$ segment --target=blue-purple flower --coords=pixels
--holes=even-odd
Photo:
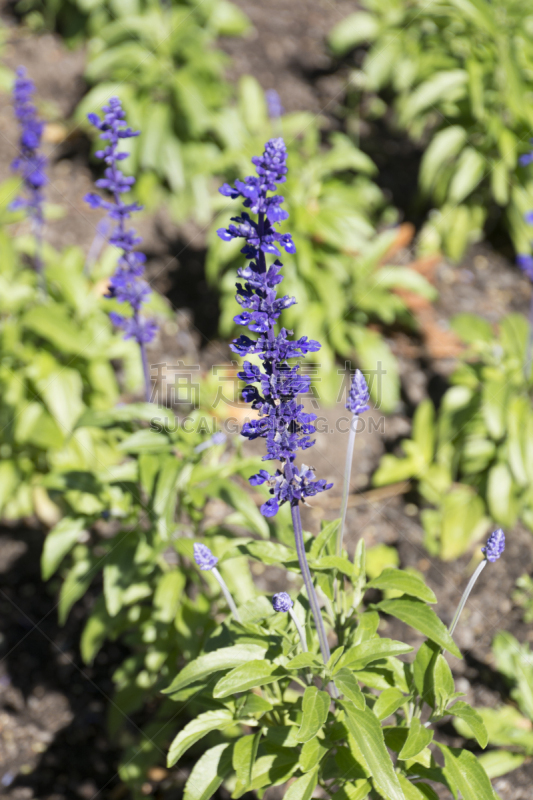
[[[272,599],[272,603],[274,611],[278,612],[282,612],[287,613],[293,606],[293,602],[288,593],[284,592],[280,592],[273,595]]]
[[[364,412],[369,410],[369,392],[367,384],[362,372],[358,368],[355,372],[350,389],[346,408],[355,415],[359,415]]]
[[[241,434],[250,439],[265,438],[267,452],[263,460],[280,460],[283,466],[272,476],[264,469],[250,479],[251,485],[268,484],[272,498],[260,508],[265,516],[275,516],[281,504],[288,502],[294,505],[331,487],[323,480],[315,480],[313,469],[303,466],[300,470],[293,464],[298,449],[306,449],[312,446],[316,415],[307,413],[296,398],[310,390],[310,377],[301,375],[299,364],[291,365],[288,360],[319,350],[321,344],[306,337],[290,339],[291,332],[283,328],[275,332],[276,324],[282,312],[296,302],[295,297],[278,296],[278,286],[283,280],[281,263],[277,258],[268,267],[265,254],[280,256],[280,247],[290,254],[296,252],[290,233],[280,234],[274,226],[289,216],[281,206],[284,198],[277,194],[269,196],[268,192],[276,192],[278,184],[285,182],[287,171],[286,163],[287,151],[282,138],[267,141],[263,155],[252,159],[258,173],[232,185],[225,184],[219,191],[229,198],[243,197],[245,207],[258,217],[255,221],[246,213],[234,218],[228,228],[219,230],[218,234],[225,242],[235,238],[243,239],[242,252],[250,263],[238,270],[237,301],[243,310],[234,318],[236,323],[247,327],[257,338],[242,335],[230,346],[240,356],[259,355],[261,367],[245,359],[239,376],[246,384],[242,395],[258,414],[258,418],[244,424]]]
[[[194,543],[193,548],[195,562],[200,569],[204,571],[209,571],[213,569],[218,562],[218,559],[205,544],[198,543]]]
[[[266,103],[267,102],[268,113],[271,120],[279,119],[284,113],[284,109],[282,105],[280,97],[278,93],[275,89],[270,89],[265,92]]]
[[[109,191],[112,196],[112,200],[106,200],[96,193],[88,193],[84,199],[94,209],[103,209],[116,224],[109,237],[109,242],[117,247],[122,251],[116,270],[109,283],[109,292],[107,296],[130,306],[133,315],[126,316],[113,312],[109,315],[113,323],[124,330],[125,338],[134,338],[141,347],[153,340],[157,330],[157,324],[152,320],[141,319],[140,310],[152,291],[143,277],[146,255],[134,249],[142,241],[133,228],[126,228],[126,222],[134,212],[141,210],[141,206],[134,202],[125,204],[121,195],[130,191],[135,182],[135,178],[123,174],[119,167],[120,162],[127,158],[129,154],[118,151],[120,140],[138,136],[140,132],[131,130],[125,120],[125,114],[118,97],[112,97],[109,102],[102,110],[104,115],[101,120],[96,114],[89,114],[88,119],[100,132],[100,138],[106,142],[105,148],[96,152],[96,156],[104,161],[106,166],[104,177],[96,181],[96,187]]]
[[[48,182],[46,174],[46,159],[39,151],[44,128],[44,124],[38,117],[36,108],[33,102],[35,87],[32,81],[26,77],[26,70],[22,66],[17,69],[13,93],[14,112],[20,126],[19,153],[12,162],[11,167],[21,175],[26,191],[25,196],[19,196],[10,205],[11,210],[25,209],[35,226],[35,230],[39,246],[42,233],[43,217],[44,188]],[[39,253],[36,259],[38,268],[41,268]]]
[[[496,529],[490,536],[485,547],[481,548],[481,550],[485,555],[486,560],[490,562],[495,562],[503,554],[505,547],[505,535],[502,529]]]

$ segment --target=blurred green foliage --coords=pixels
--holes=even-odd
[[[530,169],[518,166],[518,156],[527,151],[533,125],[533,14],[530,4],[515,0],[363,0],[364,11],[355,12],[331,30],[329,41],[332,51],[341,57],[360,45],[370,46],[363,65],[351,75],[355,107],[364,96],[363,106],[373,115],[385,114],[388,106],[380,99],[393,97],[392,125],[407,132],[412,139],[425,147],[419,175],[420,195],[435,206],[424,231],[428,242],[443,247],[452,260],[460,259],[468,243],[480,238],[488,215],[498,217],[498,206],[503,212],[505,224],[517,252],[530,253],[530,236],[522,217],[533,205],[533,182]]]
[[[533,755],[533,733],[532,729],[533,717],[533,656],[527,644],[521,645],[514,636],[507,632],[499,632],[493,640],[493,651],[496,667],[503,676],[510,690],[510,697],[516,705],[506,704],[496,708],[482,707],[477,710],[485,725],[488,736],[488,741],[495,749],[479,757],[480,761],[491,777],[497,777],[519,767],[525,760]],[[454,724],[459,733],[466,737],[473,737],[462,719],[453,719]]]
[[[451,385],[442,398],[437,413],[430,399],[422,402],[414,413],[412,437],[402,442],[403,457],[386,454],[373,478],[376,486],[413,478],[421,498],[433,506],[421,512],[427,549],[446,560],[456,558],[487,531],[491,518],[504,528],[511,528],[519,519],[533,531],[533,410],[531,406],[532,376],[523,376],[529,329],[526,319],[520,314],[510,314],[501,320],[496,335],[489,323],[471,314],[460,314],[452,320],[452,328],[469,345],[462,361],[451,377]]]

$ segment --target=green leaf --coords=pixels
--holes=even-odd
[[[433,137],[423,156],[420,168],[419,183],[422,192],[429,194],[433,188],[439,172],[453,159],[458,155],[466,140],[466,131],[462,126],[452,125],[444,128]]]
[[[235,668],[230,672],[219,680],[213,690],[213,696],[218,699],[224,698],[239,692],[243,692],[255,687],[272,683],[287,675],[284,669],[266,660],[252,660]]]
[[[314,770],[302,776],[295,781],[284,794],[284,800],[310,800],[313,792],[316,787],[318,780],[318,765]]]
[[[438,796],[432,788],[427,784],[418,782],[414,784],[409,781],[407,777],[399,774],[398,777],[406,798],[406,800],[439,800]]]
[[[306,742],[315,736],[325,723],[328,715],[331,699],[327,692],[320,691],[314,686],[310,686],[305,689],[302,704],[302,708],[303,714],[301,724],[296,736],[298,742]]]
[[[365,699],[354,674],[350,669],[340,669],[335,675],[335,683],[340,693],[344,695],[346,699],[352,701],[358,710],[363,710],[365,706]]]
[[[88,557],[84,557],[76,561],[73,566],[68,572],[62,584],[60,592],[58,607],[58,617],[60,626],[64,624],[72,607],[86,592],[93,578],[96,571],[92,560]]]
[[[338,663],[337,667],[337,671],[344,667],[348,666],[353,670],[357,670],[362,669],[374,661],[402,654],[413,651],[412,647],[402,642],[385,638],[376,637],[362,642],[354,647],[348,649]]]
[[[259,744],[261,737],[261,730],[256,733],[251,734],[238,738],[235,743],[233,754],[233,767],[235,771],[238,783],[246,788],[251,780],[253,767],[257,754]]]
[[[409,95],[401,110],[401,116],[403,124],[407,124],[420,114],[441,101],[455,100],[465,95],[468,76],[466,70],[456,69],[454,70],[442,71],[435,73],[427,80],[422,83],[413,91]]]
[[[154,597],[154,608],[156,612],[155,617],[159,620],[170,623],[175,619],[184,591],[186,582],[186,578],[183,572],[177,568],[163,574],[158,581]]]
[[[332,28],[328,36],[328,43],[333,53],[337,56],[343,56],[359,44],[369,42],[374,40],[379,30],[379,23],[375,16],[369,13],[363,12],[356,12],[348,16]]]
[[[463,152],[455,169],[453,177],[451,181],[448,193],[448,198],[451,203],[460,204],[478,185],[483,178],[486,166],[486,162],[482,155],[476,150],[470,147],[466,147]]]
[[[128,422],[139,421],[151,422],[163,409],[151,403],[132,403],[124,406],[120,406],[107,410],[97,410],[89,409],[85,411],[76,423],[76,427],[111,427],[117,424]]]
[[[434,705],[434,676],[433,667],[440,649],[433,641],[425,641],[419,648],[413,664],[413,678],[416,689],[420,698],[430,705]]]
[[[419,631],[458,658],[462,658],[461,654],[445,626],[432,609],[420,600],[403,598],[389,600],[385,600],[376,605],[381,611],[397,618]]]
[[[300,769],[304,772],[311,772],[315,767],[329,751],[329,748],[317,737],[316,737],[303,744],[300,755],[299,762]]]
[[[246,493],[242,491],[242,488],[228,480],[222,480],[213,482],[209,484],[209,495],[216,496],[241,513],[249,526],[264,539],[268,539],[270,535],[270,531],[265,518],[261,513],[250,496]]]
[[[207,734],[215,730],[234,724],[233,713],[226,709],[218,709],[199,714],[196,718],[187,724],[178,734],[171,743],[167,757],[167,767],[169,768],[176,764],[183,754],[193,745]]]
[[[232,760],[232,748],[227,742],[208,749],[196,763],[187,781],[184,792],[183,800],[209,800],[220,786],[231,768]]]
[[[291,670],[298,670],[308,668],[312,668],[319,669],[323,666],[323,662],[320,656],[308,652],[304,653],[300,653],[286,663],[286,669]]]
[[[377,718],[370,709],[359,710],[351,702],[343,701],[342,706],[346,714],[346,724],[351,735],[357,744],[369,772],[376,790],[387,800],[406,800],[394,769],[384,741],[383,731]]]
[[[506,750],[495,750],[481,754],[478,759],[488,776],[491,780],[506,774],[521,766],[524,762],[527,756],[516,753],[513,753]]]
[[[415,574],[396,569],[386,568],[382,573],[367,584],[367,588],[375,588],[383,590],[391,589],[418,598],[423,601],[429,603],[436,603],[437,599],[431,589],[427,587],[422,578]]]
[[[443,713],[445,706],[454,693],[455,687],[452,672],[446,660],[442,654],[438,654],[434,666],[434,692],[437,709],[439,713]]]
[[[484,748],[488,745],[488,733],[482,718],[480,714],[466,702],[458,701],[454,705],[447,709],[447,713],[462,719],[468,726],[481,747]]]
[[[455,794],[459,793],[464,800],[494,800],[494,793],[488,776],[474,754],[469,751],[451,748],[437,742],[435,742],[444,754],[445,762],[444,772],[451,786],[455,790]]]
[[[65,517],[50,531],[45,540],[41,560],[41,568],[44,581],[48,580],[55,572],[64,558],[76,544],[83,529],[86,521],[83,517],[75,518]]]
[[[23,326],[50,342],[62,353],[73,355],[88,355],[87,351],[91,344],[94,350],[94,344],[83,328],[68,316],[68,312],[64,306],[56,303],[49,303],[45,305],[35,306],[26,313],[22,321]]]
[[[122,441],[118,446],[121,451],[134,454],[149,451],[158,452],[169,451],[174,448],[167,437],[152,430],[144,429],[135,432]]]
[[[163,694],[173,694],[194,682],[199,681],[217,672],[245,664],[254,659],[260,659],[265,653],[268,647],[250,644],[240,644],[207,653],[188,663],[167,688],[163,690]]]
[[[507,464],[503,463],[495,464],[490,470],[488,475],[487,498],[490,513],[496,521],[507,527],[511,527],[515,523],[518,509],[517,500],[515,494],[515,487],[512,476]]]
[[[385,719],[395,712],[396,710],[406,702],[406,697],[397,688],[391,688],[381,692],[373,707],[373,712],[380,721]]]
[[[418,718],[414,717],[411,721],[408,736],[398,756],[402,760],[406,760],[416,757],[432,740],[434,735],[434,731],[424,727]]]

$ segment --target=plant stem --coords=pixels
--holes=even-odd
[[[452,635],[458,623],[461,614],[472,590],[479,576],[487,563],[487,559],[483,559],[477,567],[468,584],[463,594],[449,629],[450,636]]]
[[[337,546],[336,550],[337,556],[341,556],[342,549],[345,523],[346,519],[348,499],[350,489],[351,475],[353,459],[354,446],[358,420],[358,416],[354,414],[350,426],[345,465],[343,491],[340,515],[341,519],[337,535]]]
[[[148,363],[146,350],[146,346],[144,342],[139,342],[143,370],[145,390],[145,398],[146,402],[151,402],[151,392],[152,388],[151,385],[150,372]],[[138,320],[138,312],[136,310],[133,315],[137,323]]]
[[[529,332],[526,353],[526,357],[524,365],[524,376],[527,384],[529,383],[531,375],[532,358],[533,350],[533,287],[530,304],[529,319]]]
[[[234,601],[228,588],[223,578],[217,568],[213,567],[211,571],[214,576],[218,582],[224,595],[228,605],[234,617],[237,622],[241,622],[240,616]]]

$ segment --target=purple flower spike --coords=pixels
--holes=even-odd
[[[44,124],[37,116],[37,110],[33,102],[33,96],[35,89],[33,82],[26,77],[26,70],[22,66],[17,69],[13,93],[14,112],[20,126],[19,153],[10,166],[21,175],[26,191],[25,196],[17,197],[10,205],[11,210],[24,209],[34,224],[34,231],[37,241],[36,269],[40,269],[42,265],[40,252],[42,241],[44,189],[48,182],[45,170],[47,162],[45,157],[38,152],[41,142]]]
[[[198,567],[204,571],[209,571],[213,569],[218,562],[218,558],[214,556],[210,549],[206,545],[199,543],[194,543],[193,549],[194,551],[194,559]]]
[[[521,254],[517,256],[517,263],[520,268],[529,279],[533,282],[533,256],[525,254]]]
[[[109,236],[109,242],[117,247],[122,251],[116,271],[110,281],[109,297],[115,298],[119,302],[128,304],[134,314],[129,318],[115,313],[110,314],[113,323],[125,331],[125,338],[134,338],[140,346],[151,341],[155,335],[157,327],[154,321],[141,321],[138,314],[152,291],[143,278],[145,255],[133,249],[142,241],[136,234],[135,230],[126,228],[126,220],[130,218],[131,214],[142,209],[137,203],[124,203],[121,195],[129,191],[135,183],[135,178],[123,175],[118,164],[128,157],[127,153],[119,152],[118,148],[121,140],[138,136],[139,132],[128,127],[119,98],[113,96],[102,110],[104,115],[101,120],[96,114],[89,114],[88,119],[100,132],[100,138],[106,142],[105,149],[97,151],[96,156],[106,163],[104,178],[96,181],[96,186],[111,193],[113,200],[106,200],[94,193],[87,194],[85,200],[93,209],[100,208],[105,210],[109,219],[116,223]]]
[[[481,548],[481,550],[485,555],[486,560],[490,562],[494,562],[503,554],[505,547],[505,534],[501,528],[494,531],[490,536],[485,547]]]
[[[270,89],[265,92],[265,94],[269,116],[271,120],[278,119],[283,115],[284,111],[281,101],[280,97],[277,91],[273,89]]]
[[[288,612],[293,606],[293,602],[288,593],[284,592],[280,592],[273,595],[272,602],[273,607],[274,611],[279,612]]]
[[[242,396],[258,413],[258,417],[244,424],[241,434],[251,440],[263,437],[266,441],[266,460],[280,460],[283,468],[272,475],[263,469],[249,480],[254,485],[266,483],[272,496],[261,508],[263,515],[271,518],[285,501],[294,505],[331,487],[325,480],[314,480],[314,470],[304,466],[299,470],[294,463],[297,450],[312,447],[316,415],[307,413],[296,398],[309,392],[311,377],[300,374],[300,365],[289,365],[288,360],[320,350],[319,342],[303,337],[296,340],[289,339],[291,332],[283,328],[275,332],[276,324],[283,311],[297,302],[293,296],[278,296],[278,287],[284,278],[281,274],[282,264],[277,258],[267,266],[266,254],[279,255],[278,244],[288,252],[295,252],[290,234],[278,234],[272,226],[289,215],[281,207],[284,197],[267,193],[276,191],[278,184],[285,181],[287,152],[283,139],[275,138],[266,143],[263,155],[252,159],[258,174],[236,182],[234,187],[225,184],[219,191],[228,198],[244,197],[244,206],[259,216],[256,222],[246,213],[234,218],[228,228],[219,230],[219,235],[224,241],[242,237],[246,243],[241,251],[250,262],[238,270],[237,299],[242,311],[234,318],[236,323],[247,327],[257,338],[241,335],[230,347],[240,356],[259,355],[262,367],[245,360],[239,376],[246,384]]]
[[[369,410],[369,392],[367,384],[362,372],[358,368],[355,372],[352,382],[346,407],[350,411],[355,415],[358,415]]]

